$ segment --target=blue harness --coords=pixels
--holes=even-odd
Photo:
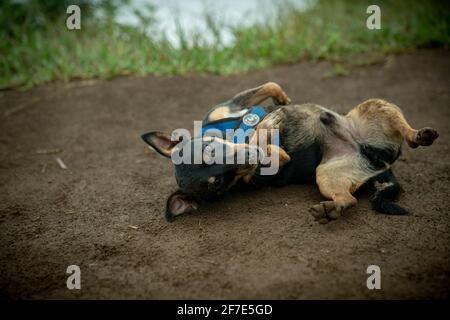
[[[244,132],[248,130],[256,127],[264,118],[268,114],[264,108],[260,106],[252,106],[247,113],[242,116],[238,117],[233,117],[227,118],[212,122],[207,123],[202,126],[201,134],[202,138],[209,130],[220,131],[224,139],[226,139],[227,130],[231,130],[235,131],[241,128]],[[238,137],[234,135],[234,141],[232,142],[238,143]]]

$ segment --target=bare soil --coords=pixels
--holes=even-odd
[[[357,67],[347,77],[325,77],[332,66],[325,62],[305,62],[237,76],[208,76],[120,78],[109,81],[91,81],[49,84],[26,92],[0,91],[0,293],[2,298],[207,298],[287,298],[291,299],[404,298],[448,298],[450,283],[449,189],[450,185],[450,52],[441,50],[424,50],[403,55],[391,56],[376,64]],[[160,130],[170,133],[175,128],[193,128],[193,120],[200,120],[210,107],[242,90],[268,81],[279,82],[295,103],[313,102],[343,112],[369,98],[382,98],[398,104],[414,127],[432,126],[439,131],[440,137],[431,147],[412,150],[406,147],[394,170],[405,191],[398,202],[412,212],[406,216],[379,215],[370,209],[370,192],[359,193],[359,205],[339,220],[323,226],[315,222],[307,209],[322,200],[316,185],[295,185],[230,195],[170,224],[164,220],[163,213],[166,197],[177,188],[170,161],[147,149],[139,137],[142,132]],[[66,267],[74,264],[81,267],[82,289],[70,291],[66,287]],[[366,286],[368,265],[377,265],[381,267],[382,290],[368,290]],[[55,160],[60,157],[68,169],[62,169]]]

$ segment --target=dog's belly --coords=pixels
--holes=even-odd
[[[326,162],[334,158],[340,158],[345,156],[349,156],[357,154],[359,152],[359,148],[357,142],[351,138],[343,135],[333,135],[335,134],[327,136],[322,146],[323,154],[323,162]]]

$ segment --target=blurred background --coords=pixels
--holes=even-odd
[[[0,299],[148,298],[164,299],[448,299],[450,291],[450,54],[450,1],[374,0],[258,0],[40,0],[0,0]],[[143,132],[160,131],[169,134],[176,128],[193,129],[193,120],[201,120],[210,108],[242,91],[270,81],[279,83],[294,103],[315,102],[342,114],[369,98],[382,98],[399,105],[414,128],[433,127],[441,134],[430,148],[405,149],[393,169],[404,190],[398,202],[412,213],[406,216],[377,215],[370,207],[371,190],[361,191],[358,206],[340,220],[319,226],[308,209],[323,199],[315,186],[299,185],[233,193],[167,225],[164,216],[167,197],[178,189],[170,161],[150,150],[140,137]],[[382,290],[367,290],[367,266],[378,265],[382,271]],[[82,269],[82,290],[68,290],[66,269],[73,264]],[[81,30],[66,29],[67,8],[72,3],[81,7]],[[367,30],[368,6],[376,4],[381,8],[381,30]]]
[[[264,68],[278,64],[294,63],[302,59],[326,59],[335,62],[335,74],[346,74],[346,66],[353,54],[381,54],[404,51],[421,47],[448,47],[450,42],[450,11],[447,1],[389,1],[287,0],[281,1],[267,0],[81,0],[0,0],[0,88],[28,87],[54,80],[109,78],[121,75],[208,73],[219,74],[229,74]],[[81,7],[81,30],[70,30],[66,28],[67,6],[75,3]],[[381,30],[370,30],[366,29],[367,7],[374,3],[381,7]],[[370,57],[362,63],[371,63]]]

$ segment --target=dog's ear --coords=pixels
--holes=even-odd
[[[154,131],[152,132],[146,133],[141,136],[142,139],[155,150],[162,155],[166,157],[171,157],[171,153],[172,149],[181,141],[173,141],[167,136],[160,132]]]
[[[184,194],[179,191],[177,191],[171,195],[170,195],[166,203],[166,208],[165,217],[168,222],[172,222],[176,216],[192,211],[197,210],[199,206],[198,202],[195,199]]]

